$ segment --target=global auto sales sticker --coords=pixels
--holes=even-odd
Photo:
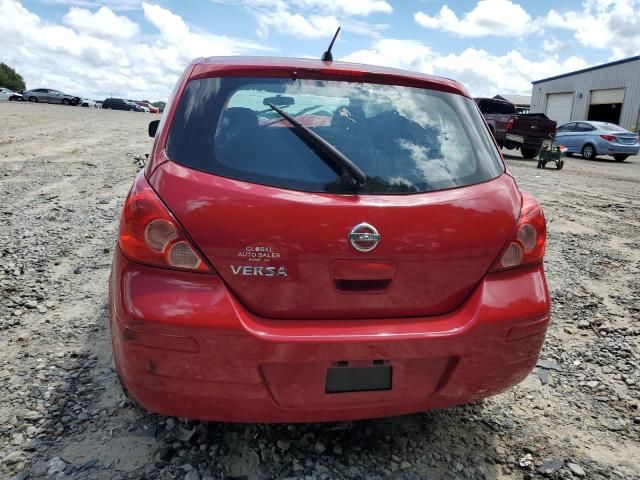
[[[275,248],[270,246],[259,245],[257,246],[248,246],[242,251],[238,252],[237,257],[242,258],[249,261],[256,262],[269,262],[272,260],[281,259],[281,254]]]
[[[273,266],[272,261],[277,261],[281,259],[281,254],[275,247],[264,245],[245,246],[245,249],[237,253],[237,257],[244,263],[242,264],[229,265],[233,275],[256,277],[288,277],[288,273],[286,267],[277,263]],[[243,262],[251,262],[252,264],[248,265]],[[261,263],[267,265],[260,265]]]

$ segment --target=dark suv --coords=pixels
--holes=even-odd
[[[136,111],[140,112],[144,110],[138,105],[132,102],[123,99],[117,98],[107,98],[103,103],[102,109],[110,109],[132,111]]]

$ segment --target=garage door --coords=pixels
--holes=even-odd
[[[618,89],[614,89],[596,90],[592,91],[591,96],[591,105],[595,105],[614,104],[623,103],[624,96],[625,90],[623,87]]]
[[[551,119],[556,121],[559,125],[564,123],[570,121],[571,117],[573,101],[573,93],[560,93],[558,94],[548,94],[547,99],[546,111],[545,114]]]

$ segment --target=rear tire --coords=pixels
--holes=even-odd
[[[62,99],[62,105],[69,105],[69,103],[70,103],[68,99]]]
[[[591,144],[587,144],[585,145],[584,145],[581,151],[582,156],[586,159],[589,160],[596,158],[597,153],[596,152],[595,147]]]
[[[538,156],[539,152],[540,154],[540,149],[533,147],[523,147],[525,146],[521,147],[521,154],[523,158],[528,159],[533,159]]]
[[[32,96],[30,97],[29,98],[29,102],[39,103],[38,102],[38,101],[37,97]]]
[[[559,160],[556,164],[556,166],[557,170],[561,170],[562,169],[564,165],[564,161],[563,160]]]
[[[613,156],[616,162],[623,162],[627,159],[629,155],[623,154],[615,154]]]

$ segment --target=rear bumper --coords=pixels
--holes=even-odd
[[[600,141],[596,147],[596,151],[598,154],[605,155],[623,154],[628,155],[637,155],[640,150],[640,144],[623,145],[623,144],[607,142],[608,141]]]
[[[116,248],[110,284],[110,318],[115,361],[121,379],[131,396],[147,409],[156,413],[207,420],[239,422],[296,422],[333,421],[399,415],[470,402],[499,392],[523,380],[535,365],[549,321],[549,299],[542,264],[522,271],[488,275],[462,307],[450,314],[438,317],[373,320],[271,320],[257,317],[242,307],[217,276],[164,270],[132,263]],[[352,366],[369,366],[378,360],[393,366],[392,390],[325,394],[326,370],[342,361]]]

